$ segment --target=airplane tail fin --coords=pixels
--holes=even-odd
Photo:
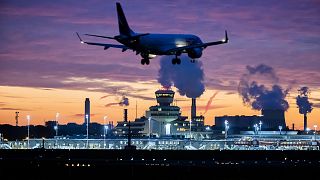
[[[119,27],[119,31],[120,35],[124,35],[129,36],[133,35],[134,33],[130,28],[126,19],[125,15],[123,11],[120,3],[118,1],[116,4],[117,9],[118,21]]]

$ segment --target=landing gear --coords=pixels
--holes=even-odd
[[[197,61],[194,59],[189,60],[192,62],[190,63],[195,63]]]
[[[173,65],[176,64],[181,64],[181,59],[180,59],[177,57],[176,57],[172,59],[172,63]]]
[[[149,65],[150,64],[150,60],[148,59],[144,59],[146,58],[142,59],[141,60],[141,64],[144,65],[144,64]]]

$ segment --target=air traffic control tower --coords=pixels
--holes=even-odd
[[[171,128],[171,122],[177,119],[181,114],[180,109],[178,106],[174,106],[172,105],[174,97],[174,91],[167,89],[163,89],[165,90],[158,90],[155,92],[156,98],[158,105],[155,106],[151,106],[146,112],[146,116],[147,118],[151,117],[152,120],[150,128],[151,128],[152,134],[159,136],[170,135]],[[146,122],[146,128],[148,131],[148,122]]]

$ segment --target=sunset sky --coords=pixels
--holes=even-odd
[[[104,116],[108,116],[108,120],[116,122],[123,119],[123,107],[119,106],[104,107],[107,103],[119,102],[123,95],[129,98],[129,119],[135,119],[136,101],[138,109],[137,113],[139,117],[144,115],[149,106],[155,105],[154,92],[162,86],[157,82],[160,56],[152,60],[149,66],[141,66],[140,61],[141,57],[130,51],[122,52],[118,48],[105,50],[101,47],[84,45],[79,42],[75,32],[97,34],[109,36],[118,35],[118,26],[114,0],[92,0],[88,1],[66,0],[49,1],[39,0],[1,0],[0,8],[0,124],[15,124],[15,112],[20,111],[20,125],[26,125],[26,115],[31,114],[31,124],[42,124],[46,121],[54,119],[56,112],[60,113],[59,121],[63,124],[70,122],[83,123],[84,103],[86,96],[91,99],[91,121],[102,123]],[[314,124],[320,124],[320,2],[316,0],[270,0],[266,1],[248,0],[178,0],[174,1],[168,0],[155,1],[143,0],[122,0],[121,3],[130,26],[135,32],[196,34],[205,42],[219,40],[224,37],[224,30],[228,30],[230,40],[228,44],[206,48],[199,60],[203,63],[205,91],[198,101],[198,114],[203,114],[208,100],[214,93],[218,92],[209,110],[205,115],[207,124],[214,124],[214,117],[224,115],[258,115],[259,111],[252,110],[250,106],[244,105],[237,89],[241,75],[245,73],[247,65],[253,66],[264,64],[273,68],[279,78],[279,85],[285,89],[291,88],[286,98],[290,106],[286,114],[287,125],[291,127],[293,122],[297,128],[303,128],[303,115],[299,114],[295,99],[298,87],[307,86],[311,89],[310,101],[314,103],[314,109],[308,116],[310,129]],[[176,93],[177,104],[181,107],[183,115],[190,115],[191,100]],[[118,43],[111,40],[82,36],[84,40],[111,43]]]

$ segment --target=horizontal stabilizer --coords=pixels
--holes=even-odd
[[[145,33],[141,34],[137,34],[132,36],[129,37],[133,39],[138,39],[139,37],[148,35],[151,33]]]

